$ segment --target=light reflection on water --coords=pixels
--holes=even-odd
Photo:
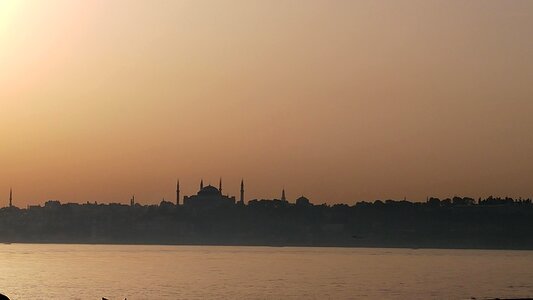
[[[533,296],[533,251],[443,250],[380,249],[260,247],[94,245],[0,244],[0,290],[12,299],[100,299],[104,296],[110,299],[201,299],[209,298],[268,299],[296,298],[303,299],[358,299],[363,298],[384,299],[456,299]]]

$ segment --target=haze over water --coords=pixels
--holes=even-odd
[[[533,251],[442,250],[319,248],[174,246],[74,245],[2,244],[0,248],[0,283],[2,291],[14,299],[99,299],[104,296],[110,299],[197,299],[215,298],[248,299],[460,299],[498,297],[525,297],[533,294]]]
[[[15,204],[23,207],[53,199],[78,202],[127,202],[133,192],[140,203],[159,203],[162,198],[173,199],[175,178],[180,177],[184,196],[196,192],[200,178],[214,184],[223,176],[227,193],[237,196],[241,177],[246,178],[248,199],[278,197],[284,185],[290,200],[304,194],[318,204],[394,198],[423,201],[427,196],[448,197],[455,195],[478,197],[499,196],[532,197],[533,105],[533,1],[323,1],[123,1],[1,1],[0,11],[0,205],[5,205],[10,185],[15,189]]]

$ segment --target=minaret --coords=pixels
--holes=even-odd
[[[10,190],[9,203],[9,207],[12,207],[13,194],[12,189],[11,187]]]
[[[282,190],[281,201],[286,201],[286,197],[284,187]]]
[[[219,190],[222,195],[222,180],[220,177],[219,182]]]
[[[200,186],[200,190],[204,189],[203,188],[203,179],[201,179]]]
[[[135,206],[135,195],[132,195],[132,198],[130,200],[130,204],[132,207]]]
[[[240,197],[240,203],[243,204],[244,204],[244,182],[242,178],[241,182]]]
[[[180,202],[180,185],[179,180],[177,180],[176,187],[176,205],[179,206]]]

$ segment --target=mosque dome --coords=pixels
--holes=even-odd
[[[203,187],[198,193],[198,195],[219,195],[222,193],[217,188],[211,185],[210,185]]]

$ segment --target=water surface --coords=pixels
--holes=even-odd
[[[250,299],[361,299],[460,299],[498,297],[520,297],[533,296],[533,251],[445,250],[320,248],[181,246],[94,245],[0,244],[0,291],[15,299],[100,299],[104,296],[110,299],[191,299],[219,298]]]

